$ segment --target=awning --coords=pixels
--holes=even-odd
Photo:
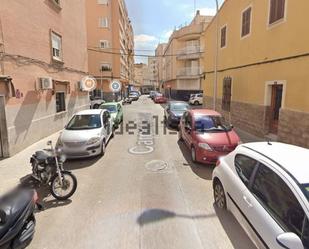
[[[13,85],[12,78],[10,76],[4,75],[0,75],[0,83],[4,83],[6,84],[7,92],[6,96],[9,97],[15,97],[16,95],[14,84]]]

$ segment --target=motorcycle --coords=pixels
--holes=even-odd
[[[38,198],[36,191],[31,189],[16,189],[0,198],[0,249],[21,249],[27,247],[30,243],[33,237],[35,230],[35,225],[36,223],[34,213],[36,205]]]
[[[50,190],[53,197],[59,200],[66,200],[70,198],[75,192],[77,187],[77,180],[75,176],[69,171],[64,171],[63,165],[66,159],[65,155],[61,154],[61,150],[56,150],[53,146],[51,141],[48,141],[47,145],[51,147],[51,149],[42,151],[38,151],[33,154],[30,160],[32,167],[32,177],[40,183],[46,185],[50,184]]]

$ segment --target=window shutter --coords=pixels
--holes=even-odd
[[[285,14],[285,0],[270,0],[270,13],[269,24],[275,23],[277,21],[283,18],[284,18]]]
[[[223,83],[223,89],[222,106],[222,110],[228,111],[228,112],[230,111],[231,99],[231,89],[232,79],[229,77],[225,77]]]

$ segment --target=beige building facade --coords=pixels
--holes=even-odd
[[[86,0],[87,34],[89,57],[89,71],[97,80],[98,84],[96,92],[103,92],[103,97],[108,100],[113,96],[110,88],[110,83],[114,80],[120,81],[123,85],[123,89],[134,80],[134,38],[133,29],[128,14],[126,4],[124,0]]]
[[[305,0],[293,1],[269,0],[265,1],[239,0],[229,0],[224,3],[219,12],[219,49],[218,66],[217,103],[216,109],[236,126],[253,134],[268,139],[276,140],[309,148],[309,83],[308,72],[309,58],[308,53],[309,35],[305,31],[307,27],[309,2]],[[203,85],[206,107],[212,108],[214,95],[214,59],[216,48],[215,42],[216,28],[216,18],[205,31],[206,59],[204,60],[205,78]]]
[[[76,112],[89,107],[89,101],[88,92],[81,91],[79,85],[82,78],[88,75],[87,43],[85,19],[85,0],[70,1],[54,0],[38,1],[34,4],[30,4],[26,1],[20,0],[2,0],[0,6],[0,120],[1,124],[0,129],[0,157],[9,157],[35,142],[53,133],[62,129],[68,120]]]
[[[209,16],[202,16],[198,10],[196,15],[190,24],[174,31],[169,40],[164,52],[164,57],[165,61],[163,70],[165,75],[164,87],[166,94],[170,94],[172,98],[179,99],[187,99],[190,93],[200,92],[202,89],[202,81],[204,69],[203,67],[204,51],[203,32],[213,18]]]
[[[162,43],[158,45],[156,49],[155,54],[157,62],[157,71],[158,87],[161,93],[163,90],[164,84],[163,84],[166,77],[165,73],[166,73],[164,69],[165,67],[165,63],[164,52],[166,48],[167,44],[166,43]]]

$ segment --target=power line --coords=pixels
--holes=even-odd
[[[186,55],[197,55],[203,53],[203,52],[186,53],[184,54],[175,54],[157,55],[153,55],[139,54],[129,53],[117,52],[107,51],[103,49],[99,48],[88,48],[88,50],[101,53],[117,55],[133,56],[138,57],[156,58],[171,57]]]

